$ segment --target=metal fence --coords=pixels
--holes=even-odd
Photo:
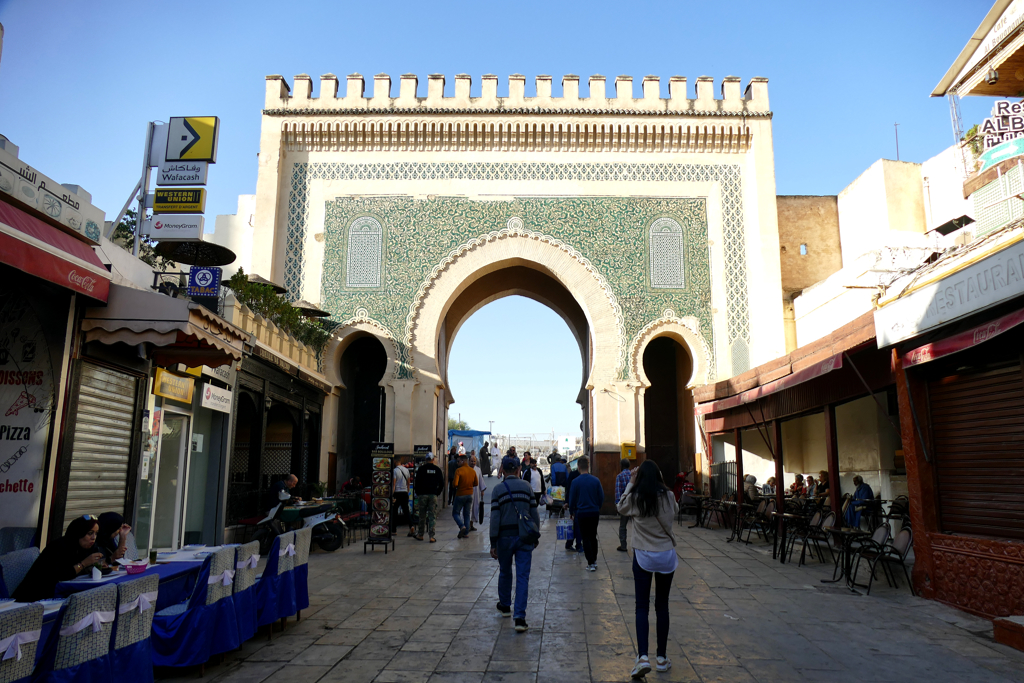
[[[710,466],[710,494],[713,499],[720,499],[724,496],[734,497],[737,491],[737,471],[736,462],[729,462],[715,463]]]

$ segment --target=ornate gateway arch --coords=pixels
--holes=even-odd
[[[461,323],[484,303],[511,294],[530,296],[556,309],[576,335],[585,362],[579,397],[588,449],[595,453],[601,478],[626,441],[646,451],[645,420],[658,406],[645,405],[645,393],[658,379],[644,361],[654,339],[666,336],[679,346],[675,371],[684,374],[679,390],[736,374],[785,351],[778,287],[755,287],[751,283],[780,281],[770,112],[765,79],[752,79],[742,92],[739,78],[725,78],[716,99],[712,78],[700,77],[690,98],[683,77],[669,79],[669,98],[661,98],[659,78],[644,77],[641,97],[633,98],[632,78],[617,77],[614,96],[606,98],[604,77],[591,77],[588,97],[580,97],[578,77],[563,77],[561,97],[552,97],[550,76],[537,76],[535,97],[525,97],[525,77],[510,76],[507,97],[497,97],[498,77],[483,76],[480,97],[472,97],[470,76],[455,76],[454,96],[444,96],[444,76],[430,75],[424,98],[416,76],[402,76],[397,98],[387,75],[375,76],[372,97],[365,96],[363,76],[351,75],[341,97],[336,76],[322,75],[317,98],[309,76],[295,76],[293,93],[281,76],[269,76],[262,128],[252,270],[284,283],[293,297],[319,302],[340,323],[323,361],[325,375],[335,383],[336,434],[325,431],[324,450],[338,452],[343,477],[361,458],[351,441],[353,341],[367,336],[379,340],[382,366],[379,433],[402,453],[411,453],[414,445],[443,443],[447,409],[453,398],[447,384],[447,356]],[[693,420],[682,409],[676,468],[693,466]]]

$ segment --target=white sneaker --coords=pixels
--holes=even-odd
[[[644,655],[636,658],[634,666],[631,673],[631,678],[635,680],[642,680],[652,669],[648,656]]]
[[[656,659],[656,667],[657,671],[662,672],[669,670],[672,666],[672,662],[669,658],[665,657],[658,656]]]
[[[595,564],[591,564],[587,566],[587,570],[593,572],[597,571],[597,565]]]

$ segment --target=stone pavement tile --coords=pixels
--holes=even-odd
[[[705,683],[757,683],[747,670],[741,667],[705,666],[695,664],[694,669],[700,678]]]
[[[453,615],[433,614],[426,619],[421,628],[426,629],[456,629],[460,628],[468,615]]]
[[[491,658],[506,661],[537,661],[540,657],[542,641],[542,635],[540,631],[534,631],[518,634],[513,631],[507,635],[503,633],[494,644],[491,654]]]
[[[347,628],[375,628],[385,621],[393,612],[394,610],[362,608],[343,621],[341,625]]]
[[[435,615],[468,615],[470,611],[474,608],[475,602],[454,602],[447,599],[438,603],[432,612]]]
[[[585,667],[571,671],[555,670],[538,671],[537,678],[537,683],[591,683],[591,678],[589,670]],[[616,680],[627,680],[625,676],[621,676]]]
[[[440,605],[440,601],[433,600],[409,599],[393,613],[393,617],[421,616],[425,617],[430,615]]]
[[[610,648],[603,648],[599,653],[591,652],[589,658],[589,664],[592,681],[617,681],[626,679],[635,662],[635,657],[630,646],[629,652],[622,650],[614,650]]]
[[[332,666],[326,665],[301,665],[289,663],[275,673],[275,677],[281,680],[302,681],[313,683],[317,681],[331,670]]]
[[[273,675],[286,665],[282,663],[254,663],[242,662],[211,679],[216,683],[260,683]]]
[[[379,660],[382,669],[406,641],[404,635],[393,632],[373,632],[350,652],[347,658],[356,660],[371,659]]]
[[[464,588],[452,588],[448,593],[445,599],[457,602],[475,602],[480,596],[482,592],[482,587],[466,587]]]
[[[440,672],[483,672],[487,670],[488,657],[477,654],[465,654],[457,652],[449,652],[441,659],[440,663],[436,666],[435,671]]]
[[[371,633],[371,629],[359,629],[335,628],[326,631],[315,643],[319,645],[349,645],[353,646],[357,645]]]
[[[499,672],[489,671],[483,676],[482,683],[536,683],[537,675],[535,672]]]
[[[434,642],[441,642],[450,643],[455,637],[457,633],[457,629],[445,629],[421,627],[409,637],[409,640],[420,640]]]
[[[373,661],[354,661],[347,659],[338,664],[320,679],[320,683],[371,683],[381,671],[385,664]]]
[[[545,610],[543,628],[544,632],[563,632],[582,633],[584,630],[584,622],[583,613],[578,611],[555,610],[550,608]]]
[[[536,660],[516,660],[504,661],[492,657],[488,665],[487,672],[536,672],[540,663]]]
[[[760,683],[778,683],[784,681],[790,681],[799,682],[808,680],[800,671],[787,662],[781,661],[746,661],[741,659],[745,669]],[[819,672],[809,670],[804,673],[810,674],[810,680],[821,680]],[[828,678],[830,683],[835,680],[830,674]]]
[[[284,633],[288,635],[312,635],[318,637],[327,631],[331,626],[332,622],[324,619],[304,619],[297,623],[289,621]]]
[[[416,631],[426,620],[427,616],[398,616],[392,615],[383,621],[376,629],[380,631],[401,631],[410,634]]]
[[[290,661],[300,653],[314,643],[317,638],[303,635],[282,635],[275,638],[247,658],[246,661],[260,662],[279,661]]]
[[[419,640],[409,640],[401,648],[402,651],[409,652],[434,652],[444,654],[450,646],[450,642],[435,642]]]
[[[431,678],[431,671],[413,671],[391,670],[385,669],[378,674],[373,683],[425,683]]]
[[[420,651],[410,651],[402,650],[395,655],[384,669],[389,669],[407,671],[432,671],[440,661],[444,654],[443,652]]]
[[[353,648],[353,646],[347,645],[318,645],[314,644],[302,652],[291,661],[291,665],[327,666],[324,673],[336,664],[348,654]]]
[[[482,683],[484,676],[484,672],[436,672],[429,678],[429,683]]]

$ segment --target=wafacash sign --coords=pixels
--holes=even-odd
[[[1024,294],[1024,242],[1019,241],[963,269],[950,274],[882,307],[875,311],[876,336],[879,348],[897,343],[955,320],[990,307],[1008,299]]]

